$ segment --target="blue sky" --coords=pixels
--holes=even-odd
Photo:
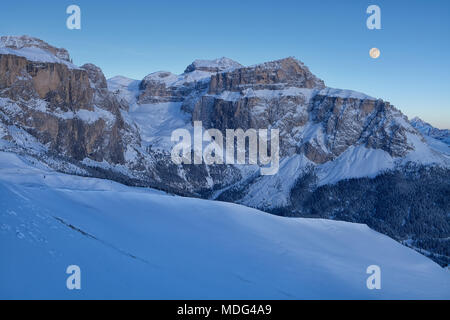
[[[224,1],[182,0],[146,1],[142,0],[114,1],[90,0],[26,1],[2,1],[0,12],[0,35],[29,35],[38,37],[56,46],[67,48],[77,65],[91,62],[101,67],[107,77],[121,75],[139,79],[154,71],[165,70],[180,73],[195,59],[210,59],[225,56],[247,65],[293,56],[301,60],[329,86],[360,91],[389,101],[410,117],[418,116],[440,128],[450,128],[450,1],[444,0],[375,0],[371,1],[355,0],[340,1],[322,0],[315,1],[287,0],[270,1],[260,0],[230,0]],[[71,4],[79,5],[82,11],[82,30],[68,30],[66,26],[66,7]],[[372,4],[380,5],[382,12],[382,30],[367,30],[366,25],[366,8]],[[374,61],[367,53],[373,46],[381,49],[381,57]]]

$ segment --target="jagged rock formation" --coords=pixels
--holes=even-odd
[[[81,67],[81,68],[87,71],[89,79],[91,82],[91,87],[101,90],[102,89],[107,89],[107,82],[105,77],[101,69],[98,67],[92,64],[86,64]]]
[[[3,95],[15,100],[36,98],[48,101],[55,110],[59,108],[63,111],[76,111],[82,109],[91,109],[90,101],[93,95],[93,90],[90,86],[88,74],[80,69],[70,69],[67,65],[57,63],[30,61],[23,57],[8,54],[0,56],[0,89]]]
[[[304,198],[319,189],[350,179],[370,179],[386,172],[401,172],[413,162],[417,168],[438,167],[448,173],[449,157],[427,142],[402,113],[387,102],[357,92],[329,88],[301,62],[292,57],[248,67],[226,58],[211,61],[198,60],[189,65],[181,76],[162,71],[150,74],[141,81],[117,77],[107,81],[99,68],[89,63],[81,67],[74,66],[67,51],[53,47],[41,40],[25,37],[0,37],[0,150],[31,154],[58,170],[71,173],[103,177],[129,184],[159,188],[178,194],[231,201],[286,215],[313,215]],[[258,166],[216,165],[176,165],[170,159],[172,131],[181,128],[192,131],[193,121],[201,121],[206,129],[280,129],[281,159],[279,173],[274,176],[261,176]],[[341,210],[343,205],[340,201],[326,211],[327,218],[333,218],[334,209]],[[435,233],[433,237],[449,236],[445,227],[443,233]],[[343,219],[359,221],[356,214]],[[371,225],[379,231],[385,226]]]
[[[67,62],[71,62],[70,56],[67,50],[63,48],[58,48],[54,47],[43,41],[39,39],[26,36],[17,37],[13,36],[2,36],[0,39],[0,48],[5,49],[17,50],[26,49],[41,49],[45,52],[48,52],[56,58]],[[32,52],[33,51],[27,51]]]
[[[255,90],[260,90],[264,89],[273,90],[290,87],[305,88],[324,88],[325,86],[323,81],[314,76],[304,64],[294,58],[290,57],[282,60],[265,63],[251,67],[236,68],[228,72],[222,72],[212,76],[209,91],[210,94],[217,94],[226,91],[240,91],[249,87]]]

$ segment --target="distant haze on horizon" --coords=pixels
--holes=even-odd
[[[180,0],[164,1],[148,1],[130,0],[126,2],[81,0],[77,1],[35,1],[18,0],[2,3],[0,14],[0,35],[28,35],[39,38],[54,46],[67,48],[77,66],[89,62],[100,66],[108,79],[117,75],[140,79],[153,72],[164,70],[179,74],[195,59],[213,59],[225,56],[247,66],[294,56],[307,66],[330,87],[354,90],[388,101],[411,119],[416,116],[438,128],[450,128],[450,102],[448,96],[450,85],[450,40],[450,7],[450,2],[411,0],[388,1],[384,0],[371,1],[357,0],[341,2],[329,0],[316,1],[282,0],[277,1],[253,0],[243,1],[231,0],[224,2],[200,0],[188,2]],[[82,30],[68,30],[66,26],[66,8],[73,3],[81,7],[82,13]],[[372,4],[380,5],[382,16],[382,30],[368,30],[366,26],[366,8]],[[380,48],[381,56],[377,60],[370,58],[369,51],[372,47]]]

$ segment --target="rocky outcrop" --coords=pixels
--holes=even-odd
[[[71,69],[64,64],[41,62],[30,61],[23,57],[0,54],[0,89],[3,96],[7,96],[15,100],[37,98],[47,101],[54,110],[59,109],[63,111],[76,111],[81,109],[92,110],[91,103],[94,91],[91,87],[88,74],[85,70],[79,69]]]
[[[141,82],[139,86],[140,93],[137,101],[141,104],[147,104],[167,102],[184,102],[190,95],[195,94],[199,95],[208,88],[209,79],[211,75],[209,72],[201,71],[194,71],[178,76],[169,72],[161,71],[146,76]]]
[[[119,110],[128,108],[123,105],[107,90],[106,79],[99,68],[91,64],[85,65],[81,68],[74,68],[58,60],[70,61],[68,53],[63,49],[57,49],[40,40],[27,37],[14,38],[8,37],[1,37],[2,46],[19,51],[24,48],[36,48],[48,51],[47,53],[55,55],[55,62],[48,62],[36,61],[31,57],[9,54],[0,54],[0,96],[2,103],[3,120],[9,124],[14,125],[30,134],[50,152],[64,156],[81,162],[86,158],[101,162],[106,161],[116,164],[124,163],[124,149],[122,136],[125,126]]]
[[[229,72],[220,73],[212,76],[209,92],[211,94],[218,94],[224,91],[239,91],[244,90],[250,87],[255,90],[267,89],[268,90],[275,90],[288,87],[307,88],[317,88],[321,89],[325,87],[324,82],[312,74],[304,64],[294,58],[287,58],[280,60],[266,63],[251,67],[235,69]]]
[[[248,68],[242,68],[212,76],[209,94],[203,96],[195,106],[193,113],[193,121],[202,121],[205,128],[217,128],[224,132],[228,129],[259,129],[276,128],[280,130],[281,150],[283,156],[291,156],[295,154],[303,154],[314,163],[319,164],[334,160],[347,150],[350,146],[363,145],[369,148],[385,150],[393,157],[403,157],[413,149],[406,136],[407,131],[417,135],[414,129],[404,125],[407,121],[406,117],[387,102],[351,91],[325,88],[323,82],[312,75],[302,63],[292,58],[289,58]]]
[[[141,82],[139,88],[140,89],[139,100],[139,104],[167,102],[183,102],[193,94],[200,95],[204,94],[204,91],[208,89],[211,77],[215,74],[222,72],[229,71],[243,67],[239,63],[227,58],[221,58],[214,60],[197,60],[187,67],[185,71],[182,75],[176,75],[170,72],[164,71],[153,73],[145,77]],[[186,110],[192,109],[192,106],[186,105]]]
[[[4,36],[0,37],[0,48],[9,48],[14,50],[18,50],[26,48],[36,48],[41,49],[50,53],[59,59],[69,62],[71,62],[70,56],[67,50],[62,48],[58,48],[54,47],[43,41],[39,39],[23,35],[19,37],[13,36]]]
[[[107,89],[107,82],[105,77],[101,69],[98,67],[92,64],[86,64],[81,67],[81,69],[87,70],[89,80],[91,81],[91,87],[98,89]]]
[[[320,125],[322,135],[315,135],[311,140],[306,142],[301,148],[309,159],[317,163],[323,163],[335,159],[353,145],[362,145],[374,149],[381,149],[387,152],[393,157],[403,157],[414,148],[408,144],[406,132],[416,133],[415,131],[401,125],[401,120],[407,121],[406,117],[388,103],[381,100],[343,97],[318,94],[312,99],[310,109],[312,123]]]
[[[149,75],[142,80],[139,87],[140,90],[139,101],[142,104],[148,103],[169,102],[179,102],[183,101],[184,97],[183,93],[178,86],[172,84],[177,81],[178,77],[171,73],[162,71],[155,73]]]
[[[186,68],[185,73],[190,73],[194,71],[200,71],[212,73],[217,73],[231,70],[244,67],[237,62],[223,56],[222,58],[214,60],[196,60]]]

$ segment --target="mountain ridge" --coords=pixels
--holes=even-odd
[[[407,180],[410,162],[421,168],[442,168],[446,173],[449,169],[450,156],[428,142],[424,136],[411,125],[407,117],[388,102],[352,91],[329,88],[300,61],[291,57],[247,67],[226,59],[210,61],[196,60],[181,76],[165,72],[153,73],[141,80],[134,80],[117,77],[106,81],[101,69],[91,64],[79,67],[68,65],[67,61],[40,59],[22,52],[0,52],[0,150],[32,155],[44,160],[54,168],[63,172],[110,179],[131,185],[151,187],[182,195],[230,201],[285,215],[296,214],[308,214],[300,200],[323,187],[337,188],[341,182],[370,178],[375,183],[373,179],[386,173],[398,174]],[[221,165],[176,165],[171,161],[170,151],[173,145],[170,133],[181,128],[193,132],[193,121],[201,121],[205,129],[280,129],[280,171],[276,177],[262,177],[258,166]],[[432,238],[448,238],[450,227],[448,218],[444,219],[444,231],[434,232]],[[421,215],[434,216],[430,210],[438,210],[440,218],[449,202],[444,200],[440,208],[422,209]],[[354,200],[362,206],[365,202],[362,198]],[[42,42],[27,40],[40,46]],[[379,231],[388,226],[377,226]],[[7,43],[16,43],[9,37]]]

